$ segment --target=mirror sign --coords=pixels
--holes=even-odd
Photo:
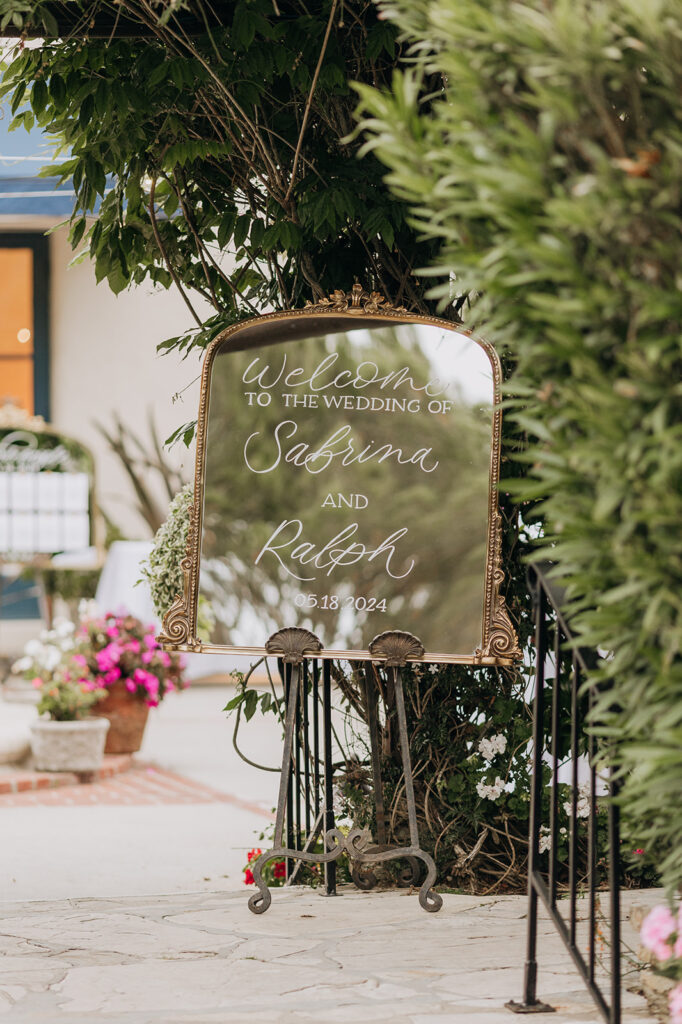
[[[427,651],[419,661],[504,665],[520,655],[501,592],[500,521],[496,492],[500,454],[499,362],[493,349],[447,322],[411,314],[357,288],[347,296],[340,293],[302,311],[266,315],[228,329],[214,341],[205,359],[197,436],[197,466],[188,551],[183,564],[185,587],[164,619],[163,643],[183,649],[263,654],[268,636],[285,627],[309,628],[323,643],[322,657],[368,659],[371,638],[390,629],[415,635]],[[215,620],[208,643],[195,636],[198,597],[209,601]]]

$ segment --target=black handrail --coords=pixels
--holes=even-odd
[[[596,742],[585,725],[596,696],[594,686],[585,687],[585,676],[597,663],[597,655],[578,646],[564,612],[565,594],[546,576],[551,565],[533,565],[529,577],[535,610],[535,689],[533,713],[532,776],[529,841],[527,947],[522,1001],[505,1004],[514,1013],[542,1013],[554,1009],[537,998],[537,934],[538,900],[542,903],[582,977],[606,1024],[621,1024],[620,875],[619,809],[615,800],[617,784],[609,770],[607,781],[608,847],[608,896],[611,952],[609,992],[607,996],[596,977],[598,922],[597,887],[597,799]],[[567,888],[568,915],[560,911],[565,902],[558,899],[558,786],[559,752],[562,704],[561,699],[566,675],[570,698],[570,749],[572,790]],[[577,892],[581,869],[578,844],[579,767],[582,746],[586,751],[589,770],[589,806],[585,871],[588,899],[588,929],[587,958],[583,954],[577,940],[578,908]],[[545,715],[546,671],[550,649],[554,667],[549,724]],[[546,753],[551,758],[552,778],[548,800],[543,787],[543,764]],[[549,864],[546,870],[541,867],[540,838],[542,828],[547,829]],[[545,812],[549,823],[542,825]]]

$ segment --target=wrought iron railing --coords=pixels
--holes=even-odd
[[[333,790],[336,766],[333,754],[331,664],[328,660],[306,659],[302,664],[303,682],[299,691],[291,758],[291,772],[287,783],[285,822],[286,844],[292,851],[310,848],[327,832],[335,828]],[[279,679],[276,684],[271,676],[267,659],[263,658],[253,664],[244,679],[244,687],[258,668],[265,668],[272,688],[273,703],[277,703],[279,686],[283,688],[285,708],[288,704],[293,667],[278,660]],[[282,768],[257,763],[244,754],[237,743],[242,711],[238,710],[234,726],[233,743],[238,754],[246,763],[263,770],[279,774]],[[336,862],[323,864],[325,891],[327,895],[336,895]],[[285,885],[295,885],[304,863],[285,857]]]
[[[542,1013],[554,1009],[537,998],[538,903],[542,903],[607,1024],[621,1024],[621,982],[619,812],[615,798],[617,785],[610,771],[596,768],[596,738],[585,726],[597,692],[585,682],[597,656],[578,647],[561,607],[565,605],[563,592],[546,577],[548,566],[535,566],[529,574],[535,609],[535,687],[533,713],[532,772],[529,842],[527,948],[522,1001],[506,1004],[515,1013]],[[559,768],[569,762],[571,794],[567,864],[559,860]],[[597,849],[597,831],[600,815],[608,819],[608,868],[604,875]],[[588,774],[585,794],[579,794],[581,766]],[[587,914],[587,937],[579,934],[585,910]],[[609,954],[602,929],[610,928]],[[551,783],[546,786],[547,758],[551,769]],[[586,800],[588,808],[585,830],[582,808]],[[579,899],[579,888],[584,889],[584,898]]]

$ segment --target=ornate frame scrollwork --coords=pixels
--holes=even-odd
[[[505,577],[502,565],[502,518],[499,511],[497,493],[501,448],[501,428],[502,414],[500,404],[501,370],[499,359],[493,347],[467,330],[442,319],[411,313],[404,307],[391,304],[380,292],[368,292],[357,282],[349,292],[335,291],[328,297],[309,303],[302,309],[268,314],[235,324],[216,337],[207,351],[203,365],[197,432],[196,470],[186,554],[182,561],[183,591],[177,595],[165,617],[158,640],[165,647],[176,650],[254,654],[268,653],[265,648],[232,648],[201,642],[196,633],[207,420],[212,365],[220,347],[245,328],[304,317],[361,317],[442,327],[468,336],[485,350],[491,364],[495,395],[490,466],[487,548],[484,595],[482,643],[472,654],[460,656],[437,656],[415,649],[406,654],[409,661],[446,661],[450,663],[487,665],[509,664],[522,656],[515,631],[501,590]],[[383,659],[370,651],[323,651],[319,652],[318,657]]]

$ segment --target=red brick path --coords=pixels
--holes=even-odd
[[[127,755],[105,755],[102,766],[96,773],[84,773],[80,774],[69,772],[43,772],[13,769],[0,774],[0,794],[19,793],[28,791],[48,789],[65,786],[70,786],[84,782],[94,782],[108,778],[119,773],[127,771],[132,766],[132,756]]]
[[[109,773],[109,777],[87,784],[66,784],[50,785],[50,780],[29,790],[0,793],[0,809],[8,807],[106,805],[111,806],[228,803],[258,815],[270,817],[270,812],[260,805],[254,804],[152,765],[134,762],[128,757],[129,769],[118,774]],[[75,776],[67,782],[74,783]],[[62,778],[67,773],[59,773]]]

